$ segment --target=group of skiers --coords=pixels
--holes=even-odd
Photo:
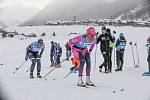
[[[59,43],[57,43],[53,41],[51,41],[51,48],[50,53],[51,67],[55,66],[60,67],[61,67],[61,65],[57,66],[60,62],[60,58],[62,54],[62,49]]]
[[[30,69],[30,78],[34,78],[33,73],[36,63],[37,63],[37,76],[38,78],[42,78],[41,74],[40,76],[41,66],[41,57],[43,53],[45,46],[43,42],[43,39],[39,39],[39,40],[30,44],[26,49],[26,54],[25,59],[27,62],[28,58],[30,59],[32,63]],[[62,54],[62,49],[60,45],[61,44],[59,44],[55,42],[51,41],[51,47],[50,54],[51,66],[52,66],[56,67],[55,66],[59,67],[61,66],[57,66],[60,62],[60,58]]]
[[[99,67],[99,71],[102,72],[102,69],[104,65],[105,71],[103,72],[107,73],[112,72],[112,61],[111,59],[113,48],[116,48],[116,63],[117,67],[115,71],[122,71],[124,60],[123,60],[126,43],[126,40],[123,33],[120,33],[118,39],[115,39],[114,34],[116,33],[114,30],[112,34],[110,28],[102,27],[101,32],[103,33],[99,35],[99,33],[95,31],[95,28],[93,27],[88,27],[84,33],[71,39],[69,39],[65,45],[66,49],[66,60],[69,60],[71,56],[71,54],[73,54],[73,58],[71,59],[73,66],[71,69],[72,70],[76,69],[77,71],[78,69],[78,81],[77,85],[80,86],[84,86],[88,85],[90,86],[94,86],[93,82],[90,80],[91,64],[91,59],[90,55],[92,51],[95,46],[96,45],[100,43],[100,50],[103,56],[104,60],[104,61]],[[42,39],[40,39],[36,42],[32,43],[27,47],[26,51],[26,55],[25,59],[27,60],[29,57],[32,62],[30,69],[30,78],[34,78],[33,73],[34,68],[37,61],[37,77],[40,78],[41,78],[40,72],[41,70],[41,64],[40,59],[44,50],[45,47]],[[59,44],[53,41],[51,41],[51,47],[50,54],[51,66],[57,67],[61,67],[60,66],[56,66],[60,64],[60,58],[62,54],[62,49]],[[147,45],[149,54],[148,57],[149,69],[150,71],[150,48],[149,50],[150,44],[150,36],[147,41]],[[84,84],[82,77],[83,77],[83,73],[84,65],[86,62],[86,81]]]

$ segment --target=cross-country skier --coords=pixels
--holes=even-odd
[[[66,49],[66,57],[68,61],[71,55],[71,48],[69,46],[68,41],[65,45]]]
[[[54,42],[52,40],[51,43],[50,56],[51,65],[52,67],[54,62],[53,59],[53,54],[54,46]]]
[[[108,70],[109,66],[111,66],[110,55],[110,50],[109,46],[110,42],[114,43],[114,40],[110,34],[108,34],[107,30],[106,32],[106,27],[102,27],[102,34],[100,34],[100,35],[97,39],[97,45],[100,41],[100,49],[104,59],[104,62],[105,63],[99,66],[99,71],[102,72],[102,69],[103,65],[104,65],[105,69],[105,73],[108,73],[109,72],[109,68]]]
[[[150,73],[150,35],[147,40],[146,46],[148,50],[148,56],[147,58],[149,70]]]
[[[57,64],[58,55],[57,52],[57,43],[55,42],[53,42],[53,46],[52,46],[50,51],[52,52],[50,52],[52,57],[51,56],[52,61],[51,59],[52,62],[51,67],[55,67]]]
[[[116,44],[116,57],[117,69],[114,71],[122,71],[122,69],[124,61],[123,59],[124,55],[125,48],[126,44],[126,40],[123,34],[124,33],[120,33],[119,35],[119,39],[117,39]]]
[[[90,27],[86,30],[85,34],[78,36],[69,40],[68,42],[69,46],[72,50],[74,57],[72,61],[73,64],[77,65],[79,74],[77,75],[79,76],[78,83],[77,85],[80,86],[84,86],[82,87],[86,86],[87,85],[91,86],[95,85],[91,82],[90,77],[91,64],[90,53],[93,49],[96,43],[96,37],[95,39],[96,34],[95,29],[96,28]],[[84,66],[84,65],[86,61],[86,85],[84,83],[82,79]],[[90,47],[88,51],[88,49],[89,45]]]
[[[25,60],[28,60],[28,57],[32,62],[30,69],[30,78],[34,78],[33,73],[35,66],[36,62],[37,64],[37,77],[39,78],[43,77],[40,75],[41,67],[41,60],[40,59],[43,53],[45,47],[43,41],[43,39],[39,39],[39,40],[30,44],[26,49],[26,55]]]
[[[62,49],[60,45],[61,44],[57,44],[57,66],[60,62],[60,58],[62,54]],[[62,67],[60,66],[62,65],[58,66],[58,67]]]

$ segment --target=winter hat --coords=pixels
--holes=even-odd
[[[106,30],[106,27],[102,27],[102,30]]]
[[[110,29],[110,28],[107,28],[106,30],[109,34],[111,30]]]
[[[121,34],[120,32],[119,37],[123,37],[124,36],[122,32]]]
[[[89,27],[86,31],[87,33],[93,36],[97,35],[96,34],[95,29],[94,27]]]
[[[38,43],[41,44],[43,44],[43,39],[38,39]]]

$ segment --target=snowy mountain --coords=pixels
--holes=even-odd
[[[119,19],[124,20],[146,20],[150,19],[150,3],[149,3],[145,1],[146,2],[144,2],[138,6],[131,10],[127,12],[122,14],[119,16],[118,17]]]
[[[112,17],[116,17],[116,15],[120,15],[123,11],[126,11],[132,8],[133,8],[139,4],[139,2],[137,2],[142,0],[116,0],[110,3],[107,2],[103,0],[55,0],[51,3],[41,11],[35,16],[31,19],[20,26],[33,25],[43,25],[46,21],[51,20],[73,20],[73,18],[75,15],[77,20],[95,19],[108,18]]]
[[[19,3],[18,4],[14,4],[1,8],[0,17],[1,20],[8,26],[16,26],[28,20],[38,13],[39,9],[35,7],[31,7],[25,6]]]

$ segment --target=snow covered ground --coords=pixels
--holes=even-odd
[[[113,71],[111,74],[107,74],[99,73],[98,67],[103,61],[101,53],[99,50],[99,45],[98,45],[96,70],[94,71],[95,50],[94,49],[91,55],[92,65],[91,76],[92,80],[97,87],[86,88],[78,87],[76,86],[78,77],[76,73],[71,74],[68,78],[64,79],[65,75],[69,72],[69,68],[71,67],[71,62],[64,62],[61,68],[55,69],[47,78],[49,79],[45,82],[44,79],[36,79],[38,78],[30,79],[29,77],[29,73],[25,71],[30,67],[31,62],[27,61],[19,71],[14,74],[15,68],[20,66],[21,63],[23,63],[25,55],[25,49],[30,43],[35,41],[39,38],[41,33],[45,32],[47,36],[43,37],[44,41],[46,47],[43,55],[41,60],[42,64],[42,75],[45,75],[50,69],[49,65],[50,65],[49,53],[50,47],[50,42],[53,40],[57,42],[62,46],[63,50],[63,54],[61,59],[65,59],[65,49],[64,45],[69,38],[74,36],[66,36],[71,32],[75,32],[79,33],[84,32],[87,26],[36,26],[34,27],[21,27],[9,28],[6,30],[12,31],[16,30],[20,33],[31,34],[29,33],[34,33],[38,34],[38,38],[32,38],[25,40],[20,40],[20,37],[0,39],[0,64],[4,64],[0,66],[0,85],[1,89],[5,95],[10,100],[150,100],[150,77],[143,77],[142,74],[143,72],[148,70],[147,61],[147,49],[145,48],[145,44],[146,40],[150,33],[150,28],[130,27],[108,27],[117,32],[116,37],[120,34],[118,33],[123,32],[126,37],[128,43],[126,49],[124,58],[125,60],[123,70],[122,72],[115,72],[113,67]],[[134,68],[133,65],[131,47],[129,44],[130,40],[134,43],[137,42],[140,60],[140,68]],[[95,26],[96,30],[100,32],[101,27]],[[52,34],[54,32],[56,33],[56,37],[53,37]],[[112,53],[112,60],[114,64],[114,58]],[[34,73],[36,77],[36,68]],[[120,92],[123,87],[124,91]],[[116,94],[111,92],[116,91]],[[137,65],[137,60],[135,57],[136,63]],[[134,51],[136,50],[134,45]],[[136,58],[136,52],[135,55]]]

